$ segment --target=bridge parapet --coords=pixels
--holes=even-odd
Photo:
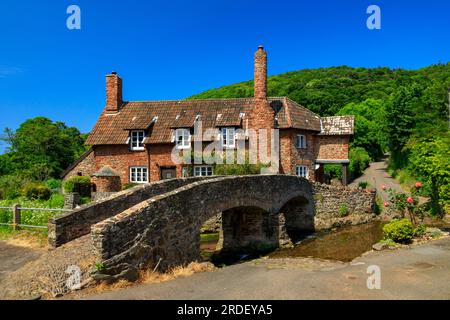
[[[51,219],[48,226],[48,239],[50,247],[57,247],[82,236],[90,233],[92,225],[120,213],[145,199],[148,199],[157,195],[162,194],[188,184],[198,181],[211,179],[207,177],[193,177],[189,178],[164,180],[148,184],[137,186],[133,188],[119,192],[109,197],[81,207],[61,216]]]

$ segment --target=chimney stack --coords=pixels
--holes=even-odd
[[[122,80],[114,70],[111,74],[106,76],[106,104],[105,111],[109,113],[115,113],[120,111],[123,102],[122,97]]]
[[[255,54],[254,61],[254,95],[255,99],[262,100],[267,100],[267,54],[262,45],[261,44]]]

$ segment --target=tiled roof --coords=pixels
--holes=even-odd
[[[354,131],[354,116],[335,116],[331,117],[321,117],[321,135],[353,135]]]
[[[119,113],[113,114],[102,113],[85,144],[92,145],[103,145],[126,144],[129,136],[129,130],[148,130],[148,135],[145,142],[151,144],[172,142],[172,133],[174,128],[193,127],[196,120],[202,120],[203,130],[216,127],[235,126],[241,126],[244,119],[249,118],[254,102],[254,98],[243,98],[241,99],[218,99],[196,100],[159,101],[137,102],[125,102]],[[275,115],[279,129],[296,128],[321,132],[321,126],[320,117],[311,111],[285,97],[276,97],[267,99],[275,111]]]

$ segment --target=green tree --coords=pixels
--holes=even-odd
[[[52,177],[57,178],[61,173],[65,169],[79,157],[85,149],[84,142],[84,138],[76,128],[68,127],[63,122],[54,122],[44,117],[38,117],[24,121],[15,132],[9,129],[5,129],[3,140],[9,143],[8,153],[1,157],[8,160],[6,165],[0,166],[3,174],[10,173],[18,173],[26,175],[35,180],[42,181]]]
[[[374,99],[368,99],[360,103],[351,103],[346,105],[339,111],[337,115],[355,115],[355,133],[351,142],[351,148],[360,147],[364,148],[369,154],[372,160],[378,159],[383,155],[387,145],[387,139],[383,123],[386,116],[385,107],[383,101]]]

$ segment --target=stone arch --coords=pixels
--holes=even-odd
[[[111,218],[99,223],[92,228],[93,238],[97,253],[108,272],[117,273],[126,268],[140,269],[146,266],[160,265],[160,269],[166,269],[171,266],[183,264],[199,259],[200,255],[198,232],[202,224],[217,213],[252,208],[265,211],[266,225],[265,239],[274,244],[278,244],[280,234],[279,221],[279,210],[289,201],[295,197],[302,196],[308,200],[308,210],[313,210],[312,191],[311,185],[307,180],[293,176],[275,175],[257,175],[253,176],[240,176],[220,177],[192,183],[142,202]]]
[[[289,200],[285,201],[279,210],[280,218],[280,225],[285,233],[284,235],[289,244],[295,243],[315,231],[315,217],[314,202],[303,194],[299,193],[290,196]]]

